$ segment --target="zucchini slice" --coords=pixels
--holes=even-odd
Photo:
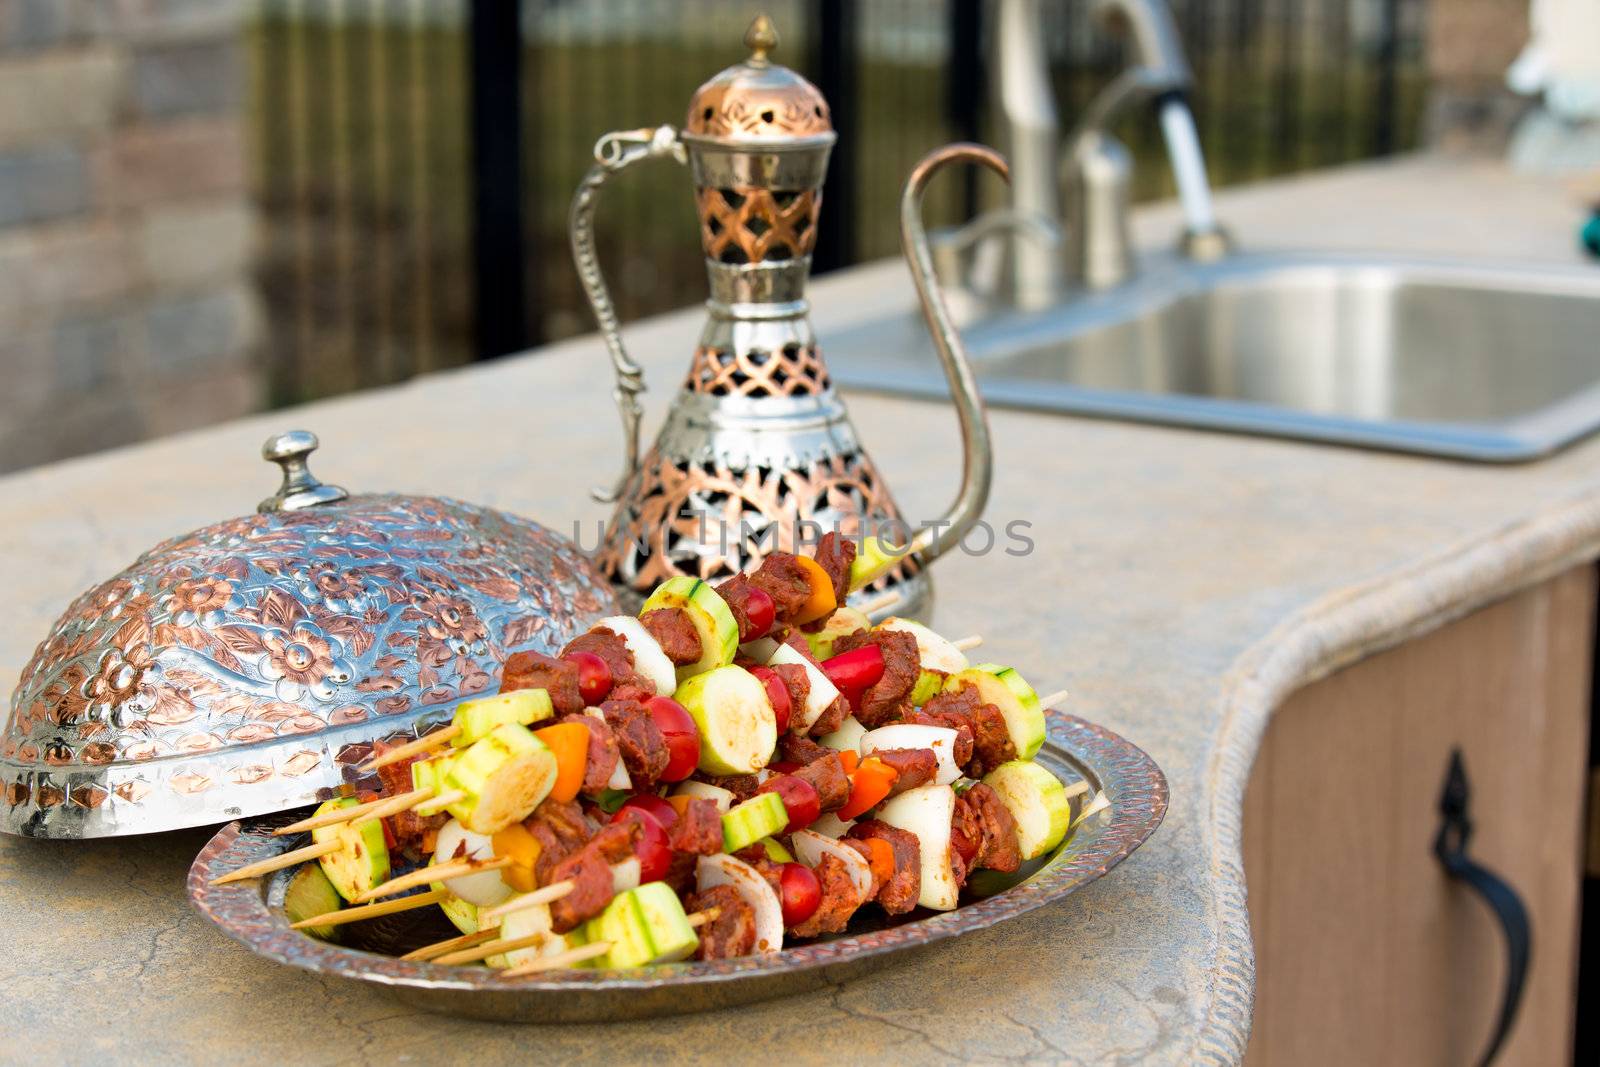
[[[603,968],[629,968],[643,966],[653,961],[654,951],[647,922],[636,902],[633,891],[628,891],[614,897],[602,912],[583,926],[585,943],[602,940],[610,942],[611,948],[606,954],[594,960],[592,965]]]
[[[920,905],[935,910],[947,911],[957,908],[959,892],[950,861],[951,822],[954,813],[955,793],[949,785],[927,785],[909,790],[887,801],[877,817],[884,822],[913,833],[918,839],[920,847],[921,879]]]
[[[671,696],[677,684],[676,668],[649,630],[637,618],[629,616],[612,616],[600,620],[596,625],[611,631],[621,638],[632,657],[635,671],[650,682],[657,695]]]
[[[690,924],[677,894],[664,882],[654,882],[639,886],[630,894],[648,932],[652,953],[651,963],[673,962],[686,959],[693,954],[699,943],[698,934]]]
[[[498,726],[509,723],[527,726],[552,717],[554,713],[551,698],[544,689],[526,689],[463,702],[456,708],[453,721],[462,727],[462,731],[449,742],[455,748],[465,748],[486,736]]]
[[[445,788],[466,792],[466,799],[448,807],[468,830],[488,836],[527,816],[549,794],[558,773],[557,760],[544,743],[519,724],[502,724],[456,756],[445,773]]]
[[[983,781],[995,791],[1010,812],[1015,823],[1021,856],[1025,860],[1033,859],[1056,848],[1067,835],[1071,819],[1070,798],[1063,784],[1047,769],[1034,762],[1014,760],[1003,764],[986,775]]]
[[[698,578],[682,576],[667,580],[655,589],[640,610],[640,614],[663,608],[680,608],[685,609],[700,635],[702,652],[700,659],[694,663],[676,668],[676,678],[680,684],[687,678],[732,663],[738,647],[738,626],[727,605],[713,587]]]
[[[286,918],[291,924],[341,909],[344,903],[319,864],[302,864],[290,880],[285,890],[283,905]],[[304,932],[323,941],[337,941],[343,927],[338,924],[307,928]]]
[[[689,678],[679,686],[674,698],[690,713],[700,734],[699,769],[713,775],[751,774],[767,765],[777,743],[776,717],[763,682],[742,668],[733,666],[723,666]]]
[[[336,892],[347,901],[352,901],[361,894],[388,879],[390,871],[390,861],[380,819],[365,818],[350,822],[315,828],[311,833],[315,843],[337,840],[341,846],[339,850],[319,858],[319,865]],[[317,808],[316,815],[355,806],[359,803],[353,796],[329,800]]]
[[[735,806],[722,816],[725,852],[733,853],[781,831],[788,824],[788,814],[779,795],[774,792],[759,794]]]
[[[852,563],[848,587],[851,592],[858,591],[888,572],[911,550],[909,544],[897,548],[874,536],[862,538]]]
[[[871,619],[864,613],[852,607],[840,606],[826,619],[821,629],[813,633],[801,632],[815,659],[822,660],[832,657],[834,644],[839,638],[859,631],[871,629]]]
[[[1046,731],[1045,719],[1036,693],[1015,669],[987,662],[952,674],[945,683],[945,690],[955,691],[968,684],[976,686],[982,701],[996,706],[1005,718],[1010,736],[1019,759],[1032,760],[1044,742]]]

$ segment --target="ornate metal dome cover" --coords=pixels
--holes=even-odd
[[[731,144],[771,144],[833,142],[834,135],[828,104],[818,88],[791,69],[768,61],[768,53],[776,48],[779,40],[770,19],[762,14],[753,21],[743,40],[752,53],[747,60],[723,70],[698,88],[691,99],[684,129],[685,135],[707,138]]]
[[[301,433],[274,438],[263,452],[285,468],[284,488],[256,514],[229,520],[159,544],[120,574],[84,593],[65,611],[23,672],[0,743],[0,831],[40,837],[98,837],[213,823],[312,802],[347,780],[377,737],[412,733],[448,713],[456,702],[494,688],[503,658],[516,649],[556,650],[616,605],[608,585],[574,546],[531,521],[449,499],[385,494],[353,496],[311,478],[304,465],[316,437]]]

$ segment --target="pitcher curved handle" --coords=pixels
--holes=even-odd
[[[1005,159],[991,149],[972,143],[954,143],[935,150],[921,160],[908,178],[901,202],[902,241],[924,317],[944,370],[958,414],[963,444],[962,480],[957,497],[939,523],[919,531],[909,548],[928,563],[958,544],[980,517],[991,490],[993,457],[986,412],[965,347],[952,319],[939,286],[921,214],[924,192],[933,174],[950,163],[965,162],[984,165],[1009,182],[1009,169]]]
[[[583,178],[573,198],[569,220],[571,248],[578,276],[593,310],[617,379],[614,394],[621,418],[624,438],[624,470],[613,488],[597,487],[590,491],[595,500],[606,503],[615,502],[639,465],[639,432],[642,410],[638,397],[645,389],[642,369],[626,354],[620,327],[594,244],[593,221],[598,190],[610,178],[640,161],[668,156],[683,164],[687,154],[674,126],[607,132],[595,143],[595,161]]]

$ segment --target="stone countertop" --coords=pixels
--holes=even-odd
[[[1335,668],[1600,553],[1600,439],[1534,465],[1497,467],[997,409],[991,413],[998,471],[987,519],[1029,522],[1030,554],[953,555],[936,566],[939,628],[986,635],[986,655],[1019,665],[1041,688],[1070,687],[1069,709],[1132,738],[1166,769],[1173,800],[1163,828],[1122,867],[1069,900],[832,989],[719,1013],[624,1025],[527,1028],[453,1020],[408,1009],[365,987],[333,983],[255,958],[188,908],[183,876],[210,830],[81,843],[0,838],[1,1046],[56,1064],[123,1057],[149,1063],[253,1058],[336,1062],[589,1060],[694,1062],[781,1054],[791,1062],[1047,1060],[1084,1063],[1237,1061],[1248,1033],[1253,972],[1240,859],[1240,807],[1245,780],[1266,720],[1287,694]],[[0,478],[0,572],[9,610],[0,617],[0,677],[8,686],[67,600],[165,536],[251,509],[276,480],[255,456],[270,431],[303,426],[322,435],[317,472],[352,489],[437,492],[519,511],[592,544],[603,510],[584,491],[614,475],[620,452],[603,349],[592,336],[513,359]],[[1497,167],[1415,158],[1276,182],[1219,196],[1219,212],[1244,244],[1401,250],[1572,262],[1577,210],[1554,185],[1514,177]],[[958,438],[953,410],[934,404],[858,394],[849,398],[857,428],[910,516],[938,514],[956,488]],[[815,286],[819,335],[911,297],[903,266],[890,262],[831,277]],[[689,356],[701,317],[692,309],[629,328],[631,350],[649,370],[652,430]],[[1140,239],[1168,245],[1175,231],[1171,207],[1141,212]]]

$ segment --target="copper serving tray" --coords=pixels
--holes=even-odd
[[[188,873],[188,894],[197,908],[230,936],[266,958],[317,973],[378,984],[406,1003],[447,1014],[491,1020],[555,1023],[632,1019],[714,1009],[806,991],[881,967],[900,954],[1009,919],[1062,898],[1103,875],[1137,849],[1158,828],[1168,805],[1168,786],[1160,769],[1147,754],[1120,736],[1072,715],[1050,710],[1047,742],[1035,758],[1065,781],[1083,778],[1109,798],[1111,807],[1084,820],[1049,858],[1030,864],[991,894],[946,913],[917,912],[870,928],[867,918],[857,919],[847,933],[766,955],[615,971],[576,969],[511,980],[488,968],[417,963],[325,943],[290,928],[280,906],[291,868],[260,880],[211,886],[211,879],[305,843],[306,835],[273,837],[270,830],[291,816],[283,815],[224,826],[203,848]]]

